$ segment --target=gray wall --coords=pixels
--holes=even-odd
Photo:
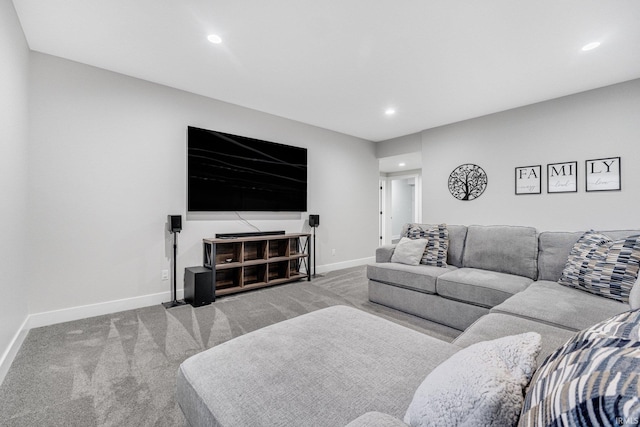
[[[25,257],[25,244],[27,240],[27,173],[28,103],[28,81],[29,51],[11,0],[0,0],[0,197],[2,204],[0,211],[0,224],[2,224],[2,243],[0,247],[0,332],[0,382],[3,375],[1,365],[7,355],[6,353],[28,315],[27,294],[27,279]]]
[[[309,148],[308,212],[320,214],[321,224],[317,231],[317,264],[330,269],[373,256],[377,244],[378,164],[373,143],[333,132],[39,53],[31,53],[30,214],[30,250],[38,253],[37,261],[30,264],[30,313],[38,313],[154,294],[170,290],[169,282],[161,280],[160,271],[168,268],[172,256],[171,237],[165,231],[167,214],[186,214],[186,127],[191,125]],[[255,231],[237,215],[212,215],[188,216],[178,237],[178,289],[182,288],[184,267],[201,264],[201,240],[221,232]],[[307,215],[251,214],[245,218],[261,230],[308,231]]]
[[[429,130],[422,131],[423,179],[423,220],[428,223],[497,224],[531,225],[543,230],[623,229],[638,228],[640,221],[638,213],[640,206],[640,170],[637,166],[640,158],[640,79]],[[449,194],[447,183],[449,175],[455,167],[465,163],[475,163],[484,168],[488,176],[488,187],[481,197],[472,201],[458,201]],[[622,168],[622,191],[585,193],[585,160],[620,156]],[[569,194],[546,194],[546,164],[568,161],[578,161],[578,192]],[[539,195],[514,195],[514,176],[516,166],[543,165],[543,193]]]
[[[422,151],[422,142],[421,133],[419,132],[414,134],[411,134],[388,140],[382,141],[376,143],[376,157],[380,158],[396,156],[401,154],[416,153]]]

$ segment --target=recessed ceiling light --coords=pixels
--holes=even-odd
[[[402,162],[398,164],[399,167],[403,167],[406,166],[406,163]]]
[[[582,47],[582,51],[589,51],[594,49],[600,46],[601,43],[599,42],[592,42],[587,44]]]
[[[207,38],[209,42],[216,44],[220,44],[222,41],[221,37],[215,34],[210,34]]]
[[[397,111],[393,108],[387,108],[385,111],[385,115],[390,116],[390,115],[394,115],[396,112]]]

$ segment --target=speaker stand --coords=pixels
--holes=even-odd
[[[167,309],[179,306],[185,305],[187,303],[183,300],[177,300],[176,279],[176,272],[177,266],[176,262],[177,254],[177,246],[176,237],[177,233],[173,232],[174,237],[173,246],[173,300],[168,302],[162,303],[163,306]]]
[[[313,241],[313,277],[316,277],[316,237],[315,233],[316,231],[316,227],[312,227],[313,231],[312,239]]]

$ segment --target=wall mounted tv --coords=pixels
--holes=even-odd
[[[307,149],[204,129],[188,126],[188,211],[260,211],[303,212],[307,211]]]

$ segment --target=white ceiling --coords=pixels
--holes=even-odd
[[[640,77],[640,0],[439,0],[226,0],[13,0],[31,49],[91,65],[373,141],[383,140],[446,124]],[[580,51],[583,44],[599,40],[602,46],[589,52]],[[215,46],[205,39],[210,32],[222,36],[223,43]],[[383,115],[388,106],[398,111],[391,117]]]

